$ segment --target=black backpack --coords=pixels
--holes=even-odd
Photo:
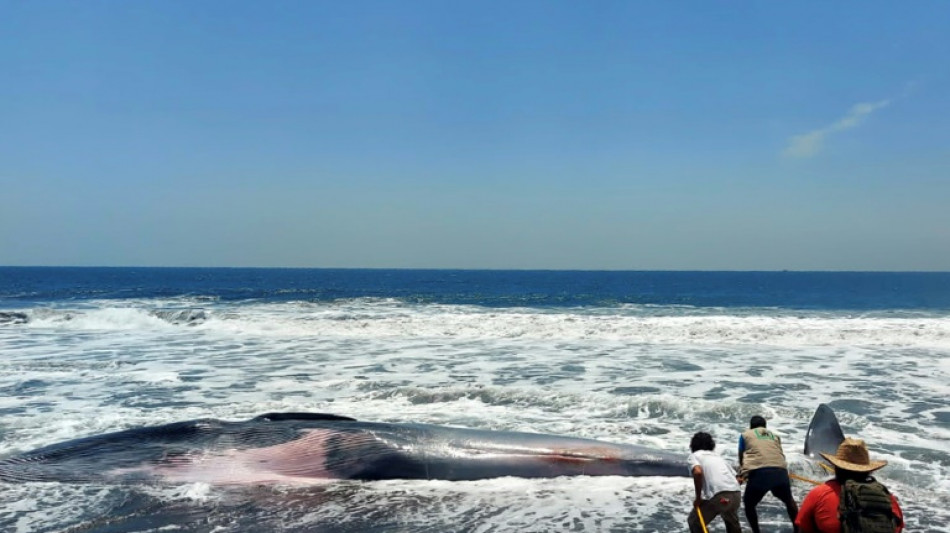
[[[867,481],[846,480],[842,488],[839,507],[839,515],[842,533],[894,533],[900,521],[893,511],[891,496],[887,488],[870,476]]]

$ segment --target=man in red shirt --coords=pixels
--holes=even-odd
[[[835,467],[835,479],[829,481],[812,489],[806,496],[800,508],[794,524],[800,528],[800,533],[840,533],[842,528],[839,516],[839,507],[842,488],[849,479],[862,482],[870,480],[870,473],[883,467],[888,462],[879,460],[871,461],[864,440],[847,438],[838,447],[836,455],[820,454]],[[892,512],[895,518],[894,533],[903,531],[903,516],[896,497],[890,495]]]

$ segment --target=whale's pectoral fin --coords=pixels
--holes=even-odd
[[[826,467],[832,466],[819,454],[823,453],[834,455],[839,445],[845,438],[835,414],[827,404],[820,404],[813,417],[807,431],[805,439],[804,454]]]

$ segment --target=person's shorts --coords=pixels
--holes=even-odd
[[[775,497],[784,502],[790,501],[792,497],[790,482],[787,469],[775,467],[766,467],[753,470],[748,473],[747,482],[744,497],[744,501],[748,504],[756,504],[763,498],[766,493],[771,492]]]

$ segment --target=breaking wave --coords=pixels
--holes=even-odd
[[[37,309],[0,315],[0,325],[73,330],[146,330],[185,326],[228,335],[246,335],[370,339],[379,338],[438,339],[557,339],[563,342],[595,340],[639,344],[710,344],[793,346],[886,346],[950,348],[950,317],[924,314],[854,316],[825,313],[791,313],[781,310],[751,312],[669,307],[582,308],[565,310],[491,309],[474,306],[408,305],[401,302],[353,300],[331,304],[296,303],[206,307],[161,308],[145,302],[129,307],[95,307],[87,309]]]

